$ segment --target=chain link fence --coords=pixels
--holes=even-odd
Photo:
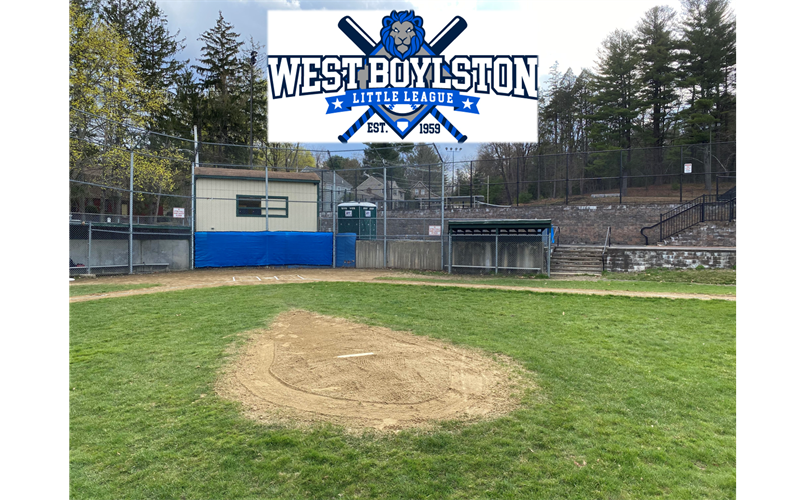
[[[253,146],[209,143],[140,129],[71,109],[70,160],[70,275],[193,269],[195,231],[315,231],[355,235],[356,249],[367,267],[412,266],[445,270],[451,255],[447,249],[445,210],[452,216],[461,210],[519,206],[678,203],[707,194],[734,199],[736,183],[736,142],[622,150],[548,154],[517,157],[484,158],[468,161],[446,157],[432,144],[414,144],[341,151],[312,150],[293,145]],[[484,249],[484,269],[506,269],[508,241],[497,241],[497,267]],[[345,203],[370,209],[369,222],[358,216],[358,226],[351,226]],[[205,180],[218,177],[263,181],[241,184],[235,191]],[[339,241],[334,235],[333,266],[344,264],[335,256]],[[544,263],[527,265],[523,270],[534,271],[545,268]],[[422,250],[414,250],[402,242],[423,242]],[[308,186],[294,191],[290,185]]]

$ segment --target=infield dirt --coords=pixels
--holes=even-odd
[[[128,290],[70,297],[70,303],[109,298],[149,294],[188,289],[228,286],[255,285],[277,285],[297,283],[330,282],[361,282],[384,283],[385,279],[402,277],[409,278],[416,275],[388,269],[348,269],[344,268],[332,269],[327,268],[305,269],[235,268],[222,268],[149,274],[105,276],[94,279],[81,278],[69,286],[79,287],[89,283],[121,285],[126,284],[158,284],[158,286],[142,289]],[[535,288],[524,286],[505,286],[461,283],[445,279],[437,281],[385,281],[396,285],[439,286],[527,291],[535,293],[565,293],[591,295],[608,295],[684,299],[717,300],[736,300],[736,296],[665,292],[658,292],[549,288]],[[575,279],[589,280],[589,277],[580,277]]]
[[[513,363],[500,359],[496,360],[482,353],[420,336],[294,309],[278,315],[269,329],[253,331],[246,345],[220,378],[217,389],[222,397],[242,403],[243,412],[250,418],[267,423],[327,421],[350,428],[374,428],[380,430],[394,430],[413,427],[427,427],[439,420],[474,420],[499,416],[511,411],[518,403],[517,393],[525,387],[520,371]]]

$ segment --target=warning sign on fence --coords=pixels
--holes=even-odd
[[[684,166],[684,173],[689,174],[687,173],[692,173],[692,163],[685,163]]]
[[[173,211],[173,217],[176,218],[184,218],[185,216],[185,209],[183,208],[174,208]]]
[[[431,225],[430,227],[429,225],[429,235],[432,236],[440,236],[441,234],[441,226],[436,225],[438,226]]]

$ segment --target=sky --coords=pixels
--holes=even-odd
[[[539,47],[537,53],[540,59],[539,76],[540,86],[545,85],[550,67],[557,61],[561,72],[571,69],[577,75],[585,68],[594,69],[598,50],[606,36],[617,29],[632,30],[647,10],[658,5],[667,5],[680,13],[681,7],[679,0],[611,0],[607,1],[577,0],[487,1],[475,0],[333,1],[319,0],[274,0],[212,1],[156,0],[167,16],[171,32],[180,31],[180,36],[185,38],[186,47],[183,58],[195,63],[201,48],[200,35],[215,25],[219,11],[244,41],[251,37],[265,47],[267,35],[267,11],[318,9],[341,10],[409,10],[431,12],[437,9],[453,11],[459,16],[462,12],[480,10],[506,10],[515,15],[533,16],[534,30],[528,33],[514,33],[510,36],[516,40],[530,38],[530,45]],[[342,151],[360,147],[355,144],[325,143],[321,144],[306,144],[308,148]],[[455,161],[473,159],[478,149],[477,143],[463,143]],[[442,155],[446,155],[446,147],[457,147],[454,143],[437,144]],[[302,29],[300,36],[308,36]]]

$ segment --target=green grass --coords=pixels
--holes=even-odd
[[[736,401],[735,366],[736,303],[731,302],[578,295],[354,283],[318,283],[211,288],[117,298],[70,304],[70,454],[71,496],[75,498],[162,498],[211,499],[228,498],[560,498],[564,499],[735,498]],[[213,385],[232,347],[242,342],[237,333],[261,326],[287,308],[300,308],[430,336],[513,357],[532,373],[540,390],[526,395],[521,408],[502,419],[472,424],[445,423],[434,431],[406,431],[385,435],[354,435],[327,424],[304,430],[259,425],[241,417],[236,404],[215,397]]]
[[[662,269],[650,269],[644,272],[626,273],[616,273],[608,272],[604,273],[604,277],[608,279],[619,280],[631,280],[648,282],[687,283],[721,285],[737,285],[737,272],[733,269],[692,269],[684,270]]]
[[[70,293],[70,297],[97,294],[101,294],[120,291],[148,288],[159,286],[159,284],[122,284],[118,285],[110,284],[73,284],[69,286]]]
[[[434,282],[438,283],[451,282],[466,284],[481,284],[503,286],[515,286],[535,288],[560,289],[575,289],[613,291],[626,291],[672,293],[715,295],[736,295],[736,287],[732,285],[717,285],[693,283],[682,281],[641,281],[635,277],[631,277],[632,281],[622,280],[621,275],[627,273],[607,273],[613,279],[596,279],[588,281],[552,279],[543,276],[539,277],[519,276],[508,277],[488,276],[449,275],[442,273],[437,277],[431,277],[435,274],[424,275],[420,277],[400,277],[374,278],[380,281],[401,281]]]

